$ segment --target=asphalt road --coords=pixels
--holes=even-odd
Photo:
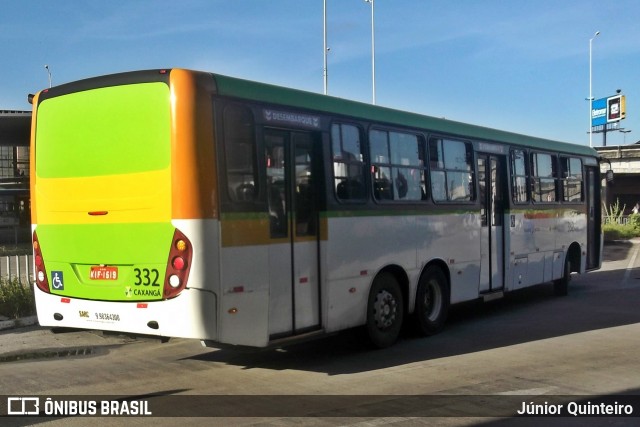
[[[0,386],[6,396],[74,396],[80,399],[150,400],[155,417],[99,418],[99,425],[173,425],[184,422],[194,425],[397,425],[541,425],[636,425],[638,419],[618,416],[605,418],[501,418],[513,414],[529,401],[579,405],[608,399],[629,400],[634,416],[640,416],[640,383],[640,370],[638,364],[640,324],[640,242],[622,242],[606,246],[603,269],[573,279],[567,297],[555,297],[550,283],[524,290],[497,301],[456,306],[443,333],[424,339],[408,331],[395,346],[382,350],[370,350],[357,330],[276,351],[246,352],[202,348],[195,340],[174,340],[164,344],[151,340],[138,340],[79,332],[55,335],[37,328],[0,332],[0,352],[6,359],[0,366]],[[4,425],[86,425],[92,419],[61,417],[44,419],[6,418],[0,421]],[[4,352],[3,343],[22,341],[21,351]],[[30,350],[34,358],[20,361],[6,355],[27,354]],[[65,353],[63,349],[86,349],[85,353]],[[166,415],[195,416],[186,421]],[[39,357],[49,348],[61,352]]]

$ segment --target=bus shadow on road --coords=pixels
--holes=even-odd
[[[329,337],[284,348],[250,352],[224,348],[197,355],[189,359],[222,363],[239,366],[248,369],[257,368],[279,370],[297,370],[319,372],[334,375],[364,372],[482,351],[595,330],[631,324],[640,323],[640,313],[635,303],[640,297],[640,287],[617,288],[610,291],[603,289],[593,290],[579,276],[571,282],[569,297],[554,297],[552,284],[545,284],[509,293],[503,299],[487,303],[475,302],[452,306],[444,331],[432,337],[422,337],[407,326],[398,342],[390,348],[375,350],[368,343],[361,329],[348,330]],[[600,271],[589,273],[590,282],[603,283],[610,279],[610,273]]]

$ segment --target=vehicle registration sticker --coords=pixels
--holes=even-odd
[[[112,266],[92,266],[90,270],[89,278],[92,280],[118,280],[118,267]]]

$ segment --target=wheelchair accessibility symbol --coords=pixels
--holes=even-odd
[[[58,290],[64,290],[64,286],[63,273],[62,271],[52,271],[52,283],[53,289]]]

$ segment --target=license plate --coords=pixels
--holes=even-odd
[[[92,280],[118,280],[118,267],[110,266],[91,266],[89,278]]]

